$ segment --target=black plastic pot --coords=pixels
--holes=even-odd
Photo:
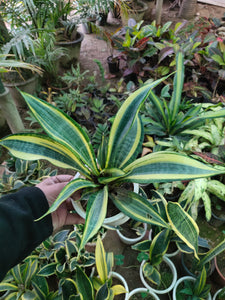
[[[109,71],[111,74],[115,74],[119,72],[120,71],[119,66],[120,61],[118,57],[113,57],[112,55],[108,57],[107,56],[107,60]]]

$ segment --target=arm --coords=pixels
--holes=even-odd
[[[49,206],[44,194],[38,187],[31,187],[29,188],[24,188],[15,193],[4,196],[0,199],[0,239],[1,243],[0,250],[0,281],[2,280],[8,270],[14,266],[22,260],[28,255],[44,240],[52,233],[53,229],[51,215],[47,216],[38,222],[33,221],[40,217],[48,210]]]
[[[70,199],[68,199],[53,213],[38,221],[34,221],[46,213],[50,206],[55,200],[63,188],[73,177],[69,175],[59,175],[57,176],[49,177],[34,187],[24,188],[17,192],[4,196],[0,200],[0,281],[2,280],[8,270],[20,262],[29,254],[56,229],[60,228],[65,225],[70,225],[84,222],[84,220],[76,214],[71,214],[70,212],[72,208],[71,206]]]

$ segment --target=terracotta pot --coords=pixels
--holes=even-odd
[[[222,273],[220,269],[220,266],[218,264],[218,257],[215,257],[214,261],[215,263],[215,269],[212,277],[214,281],[223,287],[225,286],[225,275],[223,274]],[[220,254],[224,256],[224,253]]]

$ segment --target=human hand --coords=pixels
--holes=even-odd
[[[75,193],[75,194],[62,203],[58,208],[58,209],[51,214],[52,218],[52,222],[54,230],[59,228],[65,225],[71,225],[75,224],[84,223],[84,219],[77,214],[69,212],[73,209],[71,202],[71,197],[75,200],[79,199],[80,197],[79,193]],[[45,195],[50,206],[52,205],[58,196],[61,191],[73,178],[73,176],[69,175],[59,175],[55,176],[49,177],[38,184],[37,183],[36,187],[40,188]]]

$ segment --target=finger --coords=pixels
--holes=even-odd
[[[55,183],[70,182],[73,178],[75,176],[65,174],[61,174],[61,175],[54,176]]]
[[[64,225],[82,224],[86,223],[85,222],[85,218],[84,220],[82,217],[75,213],[72,213],[68,214]]]

